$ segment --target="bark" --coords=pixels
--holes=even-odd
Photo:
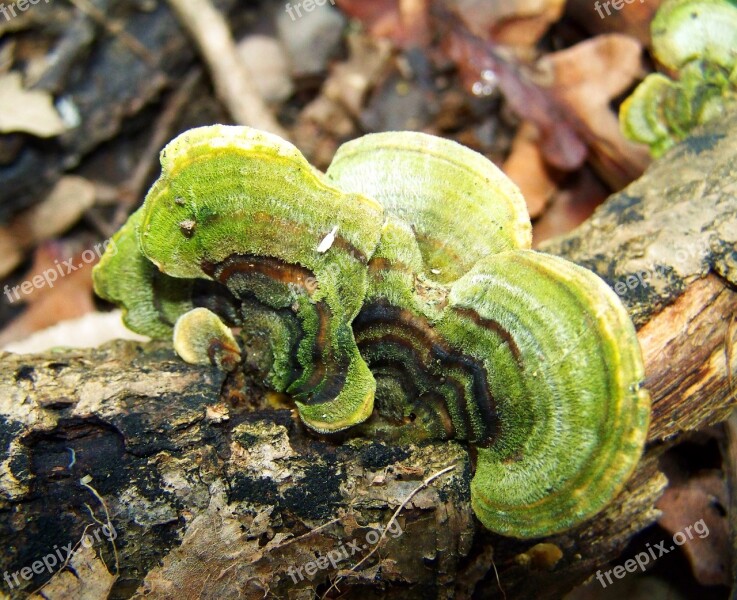
[[[725,420],[735,404],[734,384],[737,300],[737,116],[689,139],[651,167],[641,179],[609,199],[581,229],[543,248],[585,265],[604,277],[621,295],[636,323],[646,362],[647,384],[653,399],[653,417],[646,454],[625,490],[603,513],[574,530],[547,539],[523,542],[489,534],[475,521],[468,501],[472,459],[461,445],[452,442],[398,448],[366,439],[329,439],[308,433],[281,399],[248,390],[244,394],[220,372],[183,364],[166,345],[117,342],[92,350],[58,350],[30,356],[4,355],[0,384],[0,535],[4,548],[0,572],[9,576],[0,585],[15,599],[46,584],[38,593],[45,598],[278,598],[312,598],[314,594],[363,598],[495,598],[558,598],[620,553],[632,536],[658,519],[654,504],[668,483],[658,463],[661,452],[691,432]],[[47,570],[43,559],[81,541],[67,568]],[[563,553],[557,562],[552,544]]]

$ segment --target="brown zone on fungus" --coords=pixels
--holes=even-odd
[[[371,274],[382,273],[389,271],[396,271],[404,273],[414,274],[414,271],[407,264],[397,261],[393,261],[383,257],[372,257],[368,263],[368,269]]]
[[[220,339],[214,337],[210,339],[207,350],[208,357],[211,363],[226,371],[232,371],[240,363],[241,357],[240,348],[225,343]]]
[[[367,255],[350,242],[344,237],[340,235],[340,229],[335,233],[335,238],[331,247],[334,247],[345,253],[350,254],[355,260],[364,265],[366,265],[368,261]]]
[[[316,405],[334,400],[345,385],[347,361],[335,356],[330,341],[330,322],[333,314],[325,301],[319,301],[312,304],[318,316],[318,325],[313,339],[311,364],[312,370],[309,378],[298,386],[288,391],[306,405]],[[219,264],[203,263],[202,268],[204,272],[226,286],[231,277],[238,275],[248,275],[259,274],[285,285],[295,285],[311,298],[316,288],[310,284],[315,280],[314,272],[300,265],[288,263],[278,258],[253,255],[231,255]],[[293,381],[298,381],[304,372],[303,366]],[[302,332],[299,339],[295,339],[295,347],[299,346],[304,333]]]
[[[439,418],[445,433],[445,439],[456,439],[458,434],[456,427],[449,413],[444,397],[440,394],[430,392],[420,393],[415,382],[409,379],[406,369],[399,368],[396,360],[382,359],[370,362],[370,366],[378,371],[380,370],[382,375],[392,377],[398,380],[405,393],[409,398],[431,402]],[[381,335],[380,339],[365,340],[359,343],[359,350],[375,343],[398,346],[406,348],[416,356],[415,348],[407,340],[407,335],[387,333]],[[437,378],[437,382],[453,387],[465,421],[465,390],[462,383],[454,379],[443,378]],[[402,423],[406,424],[414,420],[414,413],[408,418],[403,419]]]
[[[427,321],[405,309],[401,309],[380,301],[366,306],[362,309],[353,324],[359,349],[363,354],[371,344],[393,343],[405,348],[414,355],[422,370],[427,371],[427,366],[436,362],[445,368],[443,377],[435,376],[437,385],[452,385],[455,389],[459,410],[469,441],[484,447],[491,445],[498,435],[498,419],[495,401],[488,386],[487,373],[485,367],[476,359],[448,346]],[[467,399],[466,384],[449,375],[455,369],[468,373],[472,383],[473,398]],[[382,333],[380,337],[367,340],[366,336],[371,334],[371,327],[378,323],[388,323],[392,326],[393,333]],[[478,409],[483,430],[477,433],[470,423],[469,402]],[[411,340],[424,349],[423,356],[418,355],[417,349]],[[453,431],[457,432],[458,428],[454,423]],[[445,411],[450,413],[446,404]]]
[[[263,275],[275,281],[285,284],[293,284],[304,290],[307,295],[311,296],[313,291],[307,281],[315,279],[315,275],[311,270],[301,266],[289,263],[274,257],[251,255],[240,255],[236,254],[230,256],[220,263],[216,264],[204,262],[202,268],[204,272],[224,285],[235,275],[243,274],[247,275],[258,274]]]
[[[500,337],[506,343],[513,355],[520,369],[524,369],[524,363],[522,359],[520,350],[516,342],[510,332],[503,328],[501,324],[494,320],[481,317],[477,312],[472,309],[466,308],[453,307],[453,311],[460,316],[471,321],[476,325],[484,329],[490,330]]]
[[[278,231],[280,236],[292,236],[296,239],[301,239],[305,234],[305,228],[304,224],[297,221],[279,218],[276,217],[272,214],[264,212],[255,212],[251,218],[256,227],[260,223],[279,223]],[[339,229],[335,232],[335,236],[331,246],[336,248],[347,254],[349,254],[358,262],[365,265],[368,260],[368,256],[343,236],[342,236]],[[319,241],[315,245],[316,250],[319,242]]]

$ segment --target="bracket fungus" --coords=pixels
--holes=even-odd
[[[213,126],[189,130],[172,141],[161,153],[162,173],[139,209],[116,235],[118,254],[105,254],[93,273],[96,293],[124,307],[125,323],[135,331],[163,339],[173,334],[179,356],[192,363],[208,360],[225,368],[237,368],[237,343],[229,328],[238,327],[240,340],[265,339],[269,356],[259,375],[267,388],[290,395],[305,425],[326,434],[353,427],[355,433],[400,441],[456,439],[476,448],[476,470],[471,485],[472,506],[481,523],[492,531],[524,539],[567,530],[601,511],[621,489],[640,458],[649,421],[649,396],[642,386],[643,364],[634,328],[617,295],[593,273],[564,259],[530,250],[531,228],[521,192],[488,159],[454,142],[419,133],[397,132],[368,135],[343,146],[325,175],[312,168],[295,147],[276,136],[245,127]]]
[[[232,332],[215,313],[204,307],[199,307],[182,314],[176,321],[173,332],[173,348],[182,359],[191,364],[211,364],[225,371],[233,371],[240,362],[241,358],[240,348]]]
[[[654,57],[675,78],[659,73],[649,74],[622,105],[620,111],[620,123],[624,136],[649,145],[653,156],[659,156],[678,141],[686,137],[692,128],[718,117],[737,102],[737,4],[729,0],[666,0],[659,8],[651,24],[652,48]]]

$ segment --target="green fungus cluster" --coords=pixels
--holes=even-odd
[[[737,103],[737,4],[731,0],[666,0],[661,6],[651,24],[652,47],[654,57],[669,74],[655,73],[648,75],[621,107],[620,120],[622,131],[629,139],[649,145],[652,155],[658,157],[677,142],[685,138],[695,126],[708,122],[734,108]]]
[[[566,260],[531,250],[531,227],[524,201],[517,187],[485,157],[454,142],[421,133],[397,132],[368,135],[341,146],[325,175],[312,167],[294,146],[276,136],[249,128],[218,125],[191,130],[174,139],[161,153],[162,171],[143,204],[115,236],[116,253],[106,253],[93,273],[97,294],[123,307],[125,324],[138,333],[172,340],[176,351],[186,362],[212,364],[223,370],[256,369],[264,387],[290,395],[304,424],[323,435],[353,427],[358,433],[408,441],[455,439],[476,448],[477,464],[471,487],[472,506],[479,519],[489,530],[526,539],[569,529],[601,511],[621,489],[640,458],[649,422],[649,396],[642,387],[643,363],[633,324],[615,293],[595,274]]]

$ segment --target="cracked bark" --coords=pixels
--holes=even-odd
[[[520,542],[484,532],[474,520],[467,495],[472,462],[462,445],[451,443],[396,447],[344,435],[339,441],[313,436],[275,398],[235,394],[221,372],[182,364],[165,345],[116,342],[94,350],[62,350],[27,356],[4,355],[0,385],[0,529],[3,589],[16,599],[44,585],[37,598],[79,598],[313,598],[341,579],[328,595],[364,598],[438,598],[501,597],[503,588],[507,598],[558,598],[619,554],[633,535],[654,522],[658,515],[654,504],[667,483],[657,461],[664,450],[692,431],[725,420],[735,404],[734,379],[737,338],[737,116],[699,133],[654,164],[642,178],[608,200],[579,230],[542,248],[591,268],[617,289],[636,323],[646,362],[647,385],[653,398],[653,417],[646,454],[626,489],[603,513],[572,531],[543,540]],[[119,569],[110,539],[91,539],[92,551],[80,544],[67,569],[51,577],[42,560],[107,524],[106,507],[111,515]],[[553,566],[531,547],[540,541],[558,546],[563,555]],[[376,541],[398,505],[415,492],[382,541]],[[349,569],[378,545],[378,549],[357,573]],[[449,466],[455,467],[417,491],[423,480]]]

